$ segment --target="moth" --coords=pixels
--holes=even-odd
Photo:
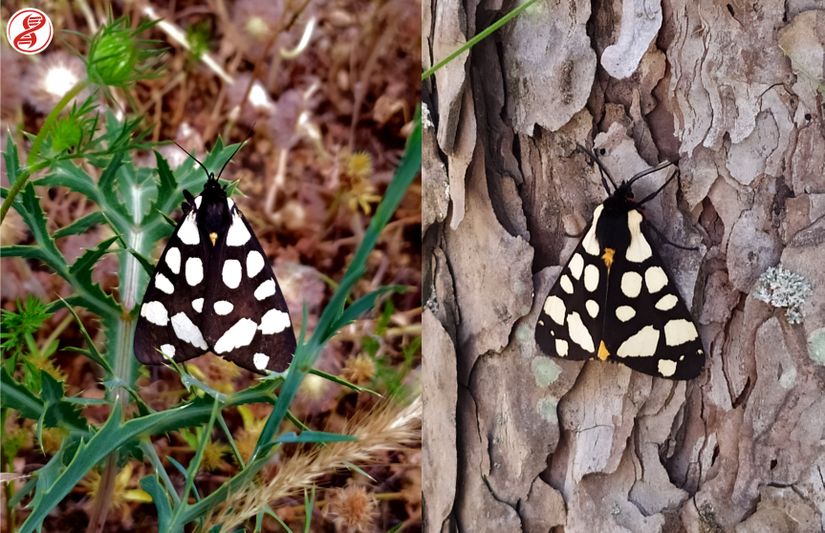
[[[220,183],[219,177],[231,156],[217,177],[195,158],[208,176],[202,192],[194,197],[184,190],[183,214],[163,252],[150,279],[139,312],[134,339],[135,355],[141,363],[153,365],[163,364],[170,360],[181,362],[210,351],[256,373],[285,370],[295,353],[296,342],[286,302],[267,258],[248,221]]]
[[[621,362],[635,370],[654,376],[682,380],[696,377],[704,366],[705,354],[700,336],[688,310],[651,239],[651,231],[659,231],[645,220],[643,205],[661,192],[678,174],[677,170],[659,189],[640,200],[634,200],[632,186],[637,180],[671,165],[666,162],[639,173],[618,185],[594,155],[583,148],[578,147],[596,162],[602,175],[602,182],[608,197],[594,209],[591,222],[546,299],[539,314],[535,335],[536,342],[545,354],[573,360],[597,359]],[[607,180],[613,185],[612,193]]]

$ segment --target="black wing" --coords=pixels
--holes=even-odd
[[[207,273],[208,283],[206,287],[203,320],[203,330],[207,341],[214,352],[253,372],[261,372],[265,370],[282,371],[287,368],[295,352],[296,342],[288,309],[284,298],[269,261],[246,219],[231,199],[227,199],[231,216],[231,225],[226,233],[217,237]]]
[[[599,256],[588,253],[584,244],[591,232],[592,223],[560,274],[559,278],[551,289],[539,315],[535,335],[536,340],[542,351],[548,355],[575,360],[588,359],[597,355],[602,334],[602,315],[604,310],[607,287],[607,268],[604,262]]]
[[[162,364],[171,359],[180,362],[203,354],[209,349],[201,328],[204,288],[204,265],[208,262],[200,242],[195,217],[195,209],[190,209],[176,228],[157,264],[144,296],[135,330],[134,346],[137,359],[143,364]]]
[[[604,317],[604,342],[611,359],[623,363],[635,370],[652,375],[673,379],[692,379],[702,371],[706,357],[700,336],[687,307],[655,248],[650,245],[650,237],[643,223],[640,234],[633,237],[646,240],[641,246],[647,245],[651,251],[648,258],[641,262],[628,261],[623,254],[617,253],[610,270],[606,309]]]

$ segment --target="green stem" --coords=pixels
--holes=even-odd
[[[4,200],[0,209],[0,223],[4,220],[7,213],[15,197],[22,189],[34,171],[36,161],[39,156],[43,142],[56,122],[58,117],[69,103],[83,90],[87,87],[88,81],[84,79],[75,84],[61,99],[47,116],[40,130],[34,140],[27,159],[27,168],[22,170],[13,184],[7,196]]]
[[[491,25],[475,36],[445,58],[422,73],[421,80],[423,81],[427,79],[437,71],[460,55],[471,48],[501,27],[515,17],[538,1],[539,0],[528,0],[512,10],[496,21]]]

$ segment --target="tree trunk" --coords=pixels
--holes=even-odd
[[[425,519],[429,531],[547,531],[560,526],[566,531],[818,531],[825,526],[825,155],[822,97],[825,59],[825,11],[817,0],[714,1],[545,1],[539,2],[424,83],[426,131],[424,173],[425,309],[424,324],[425,461],[424,467]],[[646,206],[646,217],[673,242],[698,248],[685,250],[659,243],[659,249],[699,327],[708,358],[703,374],[688,382],[649,377],[618,364],[567,361],[542,355],[533,338],[538,312],[583,229],[605,195],[597,173],[575,149],[576,143],[593,144],[613,176],[620,180],[666,159],[677,161],[681,177]],[[515,3],[431,0],[424,5],[425,67],[439,60],[514,7]],[[661,172],[634,187],[639,199],[663,183]],[[774,285],[755,297],[769,267],[782,266]]]

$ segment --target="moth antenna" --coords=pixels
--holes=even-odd
[[[636,204],[638,205],[642,205],[648,201],[652,199],[657,195],[672,181],[679,175],[678,167],[676,171],[668,178],[664,184],[660,186],[657,190],[652,193],[648,195],[643,199]]]
[[[226,161],[218,174],[218,180],[221,176],[223,171],[232,159],[245,144],[251,139],[254,132],[254,122],[248,131],[246,139],[240,143],[230,156]]]
[[[202,162],[195,157],[184,148],[180,144],[175,141],[173,141],[175,145],[183,151],[192,159],[199,164],[207,174],[208,179],[212,179],[213,175],[205,166]]]
[[[611,192],[604,177],[606,177],[612,185],[615,191],[618,187],[610,174],[596,155],[581,144],[577,143],[577,149],[589,157],[592,161],[596,163],[601,175],[602,184],[607,194],[610,196]]]
[[[649,168],[634,175],[628,180],[628,185],[632,185],[636,181],[641,178],[647,175],[654,173],[667,167],[675,163],[666,160],[653,167]]]

